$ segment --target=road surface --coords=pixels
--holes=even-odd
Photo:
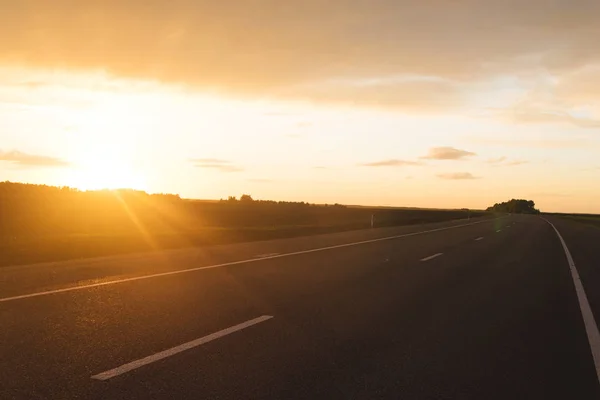
[[[599,399],[600,389],[594,357],[598,352],[594,313],[600,316],[600,229],[569,221],[550,218],[564,239],[581,279],[574,279],[562,242],[551,225],[537,216],[510,216],[494,220],[476,220],[352,232],[285,240],[7,268],[0,269],[0,399],[490,399]]]

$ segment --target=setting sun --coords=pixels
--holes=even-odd
[[[126,163],[109,160],[89,160],[82,165],[73,169],[71,174],[69,186],[84,190],[116,189],[127,188],[139,190],[147,190],[145,179],[142,174],[136,171]]]

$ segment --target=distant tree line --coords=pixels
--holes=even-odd
[[[297,207],[326,207],[347,208],[347,206],[336,203],[332,205],[327,204],[321,205],[313,204],[306,202],[272,201],[274,200],[257,200],[253,199],[251,195],[244,194],[238,199],[234,196],[230,196],[226,199],[222,199],[219,201],[221,204],[236,205],[251,205],[256,207],[265,206]]]
[[[351,207],[338,204],[328,205],[317,205],[304,202],[291,202],[264,200],[256,200],[247,194],[218,201],[187,200],[172,194],[151,194],[141,191],[123,189],[117,190],[81,191],[72,188],[0,182],[0,254],[2,242],[11,243],[17,238],[34,237],[81,236],[166,235],[174,234],[186,235],[206,229],[230,229],[235,230],[260,229],[269,230],[287,228],[309,227],[319,229],[342,226],[348,229],[370,228],[372,215],[376,227],[432,222],[468,218],[464,210],[439,210],[383,209],[364,207]],[[470,211],[470,217],[486,214],[482,212]]]
[[[497,203],[486,210],[490,212],[504,213],[527,214],[538,214],[541,212],[535,208],[535,202],[532,200],[516,199],[512,199],[506,202]]]

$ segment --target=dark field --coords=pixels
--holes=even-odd
[[[600,228],[600,215],[590,214],[569,214],[555,213],[548,215],[552,215],[573,220]]]
[[[62,260],[207,245],[282,238],[370,228],[373,215],[375,227],[407,225],[446,221],[488,215],[483,211],[400,209],[314,205],[302,203],[244,200],[209,202],[186,200],[170,195],[154,195],[133,191],[112,191],[86,192],[42,186],[0,183],[0,265],[9,265]]]

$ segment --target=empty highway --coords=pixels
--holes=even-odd
[[[598,366],[600,340],[594,316],[600,315],[600,229],[562,219],[537,217],[515,215],[492,220],[475,220],[380,229],[271,241],[5,268],[0,269],[0,399],[546,399],[599,399]]]

